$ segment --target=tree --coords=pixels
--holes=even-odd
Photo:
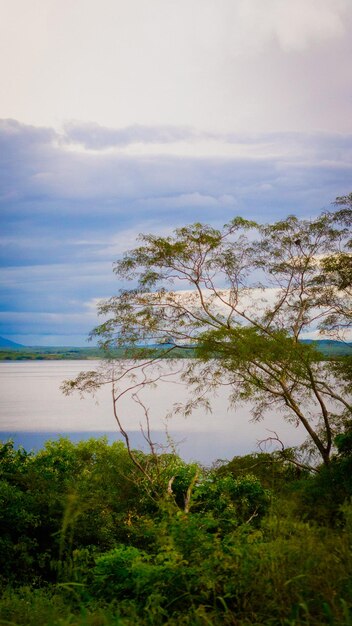
[[[99,305],[99,312],[106,320],[91,333],[107,351],[117,346],[128,348],[128,356],[135,359],[132,370],[106,377],[84,374],[71,385],[85,390],[113,379],[114,384],[143,367],[145,385],[147,368],[158,368],[159,379],[163,367],[182,367],[182,375],[193,394],[183,409],[189,413],[199,402],[208,407],[207,393],[220,385],[228,385],[231,402],[252,401],[254,418],[260,420],[267,410],[281,410],[284,418],[304,428],[308,436],[308,449],[328,465],[335,437],[351,414],[352,408],[347,394],[349,381],[345,370],[333,371],[333,365],[323,358],[313,343],[301,341],[313,332],[323,332],[350,327],[351,294],[350,275],[344,268],[351,261],[348,228],[351,218],[351,207],[335,212],[326,212],[311,220],[301,220],[294,216],[272,224],[262,225],[237,217],[220,230],[198,223],[175,230],[173,236],[140,235],[140,245],[115,264],[114,271],[120,280],[132,282],[132,286]],[[175,362],[162,358],[177,353],[178,347],[187,348],[193,358]],[[166,336],[173,341],[160,347]],[[339,259],[338,270],[332,266]]]
[[[344,341],[346,335],[345,331],[350,329],[352,320],[351,297],[352,299],[352,257],[351,253],[352,247],[351,226],[352,228],[352,193],[337,198],[334,204],[339,209],[334,213],[330,214],[330,218],[333,226],[337,225],[345,235],[344,246],[337,249],[333,250],[331,254],[327,254],[321,261],[321,272],[316,282],[322,287],[321,296],[326,305],[330,305],[330,312],[322,321],[320,326],[323,331],[328,332],[332,336]]]

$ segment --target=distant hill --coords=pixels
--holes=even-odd
[[[0,347],[17,348],[23,348],[24,346],[22,345],[7,339],[0,336]]]
[[[302,343],[314,344],[319,351],[326,356],[339,356],[352,355],[352,343],[345,343],[340,341],[334,340],[315,340],[307,339],[302,341]]]

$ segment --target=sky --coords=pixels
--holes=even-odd
[[[26,345],[86,345],[87,334],[97,324],[96,303],[116,293],[121,286],[112,273],[113,262],[134,245],[139,232],[169,233],[176,227],[199,220],[219,227],[237,214],[266,223],[293,213],[301,217],[314,217],[352,189],[352,0],[128,0],[0,0],[0,173],[1,257],[0,335]]]

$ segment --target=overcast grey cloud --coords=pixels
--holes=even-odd
[[[68,143],[76,143],[90,149],[97,150],[119,146],[126,146],[135,143],[151,143],[158,144],[171,143],[186,140],[188,141],[197,135],[188,128],[177,127],[173,126],[164,126],[156,127],[136,125],[120,129],[103,127],[97,123],[77,122],[72,121],[66,123],[64,127],[64,134],[62,139]]]
[[[59,132],[49,128],[31,127],[12,120],[0,122],[1,190],[0,204],[2,225],[0,241],[2,291],[0,325],[0,334],[24,343],[70,343],[82,343],[96,320],[93,303],[116,292],[119,287],[112,273],[112,264],[125,250],[133,247],[139,232],[169,232],[174,227],[197,220],[221,225],[237,214],[262,221],[279,218],[293,212],[301,216],[315,215],[338,195],[348,192],[351,175],[352,136],[337,134],[272,133],[260,134],[209,134],[195,130],[148,128],[138,134],[139,143],[149,146],[152,137],[166,144],[167,154],[130,153],[124,149],[135,142],[136,135],[126,128],[116,131],[101,127],[102,142],[94,143],[95,126],[86,126],[80,125],[85,149],[93,142],[94,150],[76,149],[77,137],[70,128]],[[189,155],[176,154],[180,149],[189,144]],[[225,156],[227,143],[234,147],[234,152]],[[204,140],[208,156],[202,154]],[[106,151],[106,144],[117,149]],[[201,156],[196,156],[199,143]]]

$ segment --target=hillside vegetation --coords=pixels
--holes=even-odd
[[[28,626],[181,625],[298,625],[352,625],[352,470],[352,435],[348,430],[336,440],[337,450],[329,468],[323,467],[311,474],[289,462],[290,453],[254,454],[217,464],[210,469],[184,462],[175,454],[146,454],[134,452],[142,471],[133,462],[122,442],[108,445],[104,439],[86,441],[75,445],[66,439],[48,443],[36,454],[15,448],[11,442],[3,443],[0,450],[0,528],[0,562],[2,597],[0,604],[0,624],[22,624]]]

